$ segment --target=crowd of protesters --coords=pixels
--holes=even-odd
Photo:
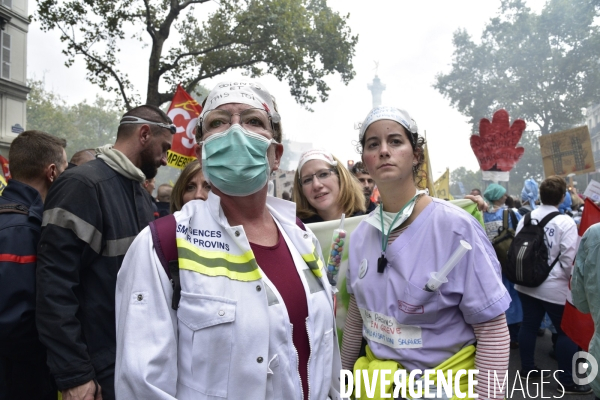
[[[361,159],[349,171],[328,149],[313,149],[302,154],[296,170],[291,202],[268,196],[269,177],[279,166],[283,152],[281,116],[271,94],[260,83],[222,81],[208,95],[196,128],[197,158],[184,168],[175,184],[154,185],[158,168],[165,165],[176,127],[160,108],[144,105],[123,114],[114,144],[78,151],[67,164],[66,141],[40,131],[26,131],[13,140],[8,154],[12,176],[0,198],[0,399],[56,399],[58,391],[64,400],[131,399],[340,399],[340,369],[446,370],[473,369],[503,377],[508,367],[510,348],[520,349],[522,377],[542,380],[549,377],[534,362],[536,337],[546,318],[554,336],[560,394],[589,394],[592,388],[574,382],[571,360],[579,348],[560,327],[573,272],[573,303],[584,312],[590,312],[600,327],[599,270],[600,227],[594,224],[584,236],[578,250],[577,220],[583,204],[579,194],[568,189],[564,179],[553,175],[539,184],[528,178],[519,197],[510,196],[501,184],[491,183],[484,190],[472,189],[470,197],[484,214],[480,222],[452,202],[432,198],[416,181],[424,161],[425,141],[408,112],[394,107],[379,107],[369,111],[357,135]],[[547,218],[546,237],[551,275],[538,287],[517,286],[504,275],[492,242],[506,228],[517,235],[527,224]],[[308,224],[338,220],[343,217],[363,216],[349,246],[347,279],[336,285],[327,279],[322,252],[330,243],[319,243]],[[466,241],[472,250],[455,265],[447,282],[434,290],[428,289],[430,276]],[[335,328],[336,295],[342,283],[350,298],[342,339]],[[481,378],[475,389],[480,398],[504,398],[506,388]],[[374,334],[369,328],[374,314],[387,320],[390,335]],[[600,357],[598,328],[589,350]],[[596,379],[591,385],[598,400],[600,384]]]

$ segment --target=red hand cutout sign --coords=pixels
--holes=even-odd
[[[524,148],[520,147],[516,147],[527,124],[521,119],[515,120],[511,126],[509,122],[509,116],[506,110],[502,109],[495,112],[491,123],[487,118],[480,119],[479,135],[472,135],[470,139],[470,143],[473,150],[478,161],[482,171],[503,171],[507,172],[511,170],[521,158],[524,152]]]

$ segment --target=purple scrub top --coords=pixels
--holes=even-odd
[[[349,293],[354,294],[363,319],[363,334],[376,357],[381,360],[395,360],[409,370],[433,368],[456,353],[465,346],[476,342],[472,325],[488,321],[500,315],[509,307],[510,297],[502,283],[500,267],[495,252],[479,222],[463,210],[445,201],[435,198],[412,223],[387,249],[386,255],[389,262],[383,273],[377,273],[377,260],[381,254],[381,232],[363,220],[352,234],[349,252],[349,269],[347,275],[347,288]],[[449,274],[446,282],[435,292],[426,292],[424,288],[431,272],[439,270],[459,245],[460,240],[466,240],[472,247]]]

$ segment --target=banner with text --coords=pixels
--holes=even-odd
[[[450,192],[450,173],[448,167],[442,176],[435,181],[434,185],[435,193],[435,197],[442,199],[450,200],[454,199]]]

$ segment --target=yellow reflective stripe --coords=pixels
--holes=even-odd
[[[254,261],[254,256],[251,250],[248,251],[240,255],[234,255],[227,252],[206,250],[201,249],[182,238],[177,238],[177,248],[185,248],[195,253],[199,256],[205,258],[212,259],[223,258],[232,263],[246,263]]]
[[[322,273],[323,264],[317,252],[315,247],[313,245],[313,250],[312,254],[302,254],[302,257],[315,276],[320,278],[323,276]]]
[[[209,276],[225,276],[232,280],[245,281],[253,281],[261,279],[261,275],[251,250],[241,255],[233,255],[227,252],[202,250],[191,244],[184,239],[177,239],[179,262],[180,269],[184,269],[200,273]]]

